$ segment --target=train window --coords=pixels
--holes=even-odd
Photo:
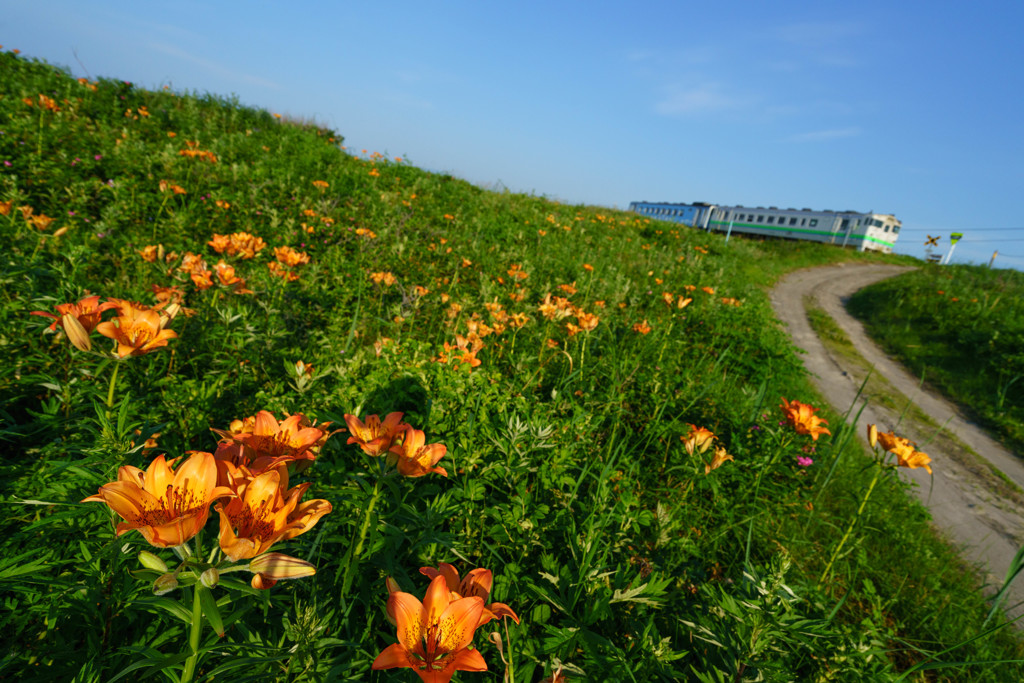
[[[796,225],[797,220],[796,217],[791,217],[789,223],[790,226],[792,226]]]
[[[767,218],[767,222],[768,224],[772,224],[774,221],[774,216],[768,216]]]
[[[898,234],[900,230],[900,227],[898,226],[894,226],[893,228],[893,232],[896,234]]]
[[[817,224],[817,219],[810,219],[810,227],[815,227]]]
[[[758,223],[764,223],[764,216],[762,215],[758,215],[757,220]]]
[[[807,219],[805,218],[801,218],[800,226],[805,226],[806,224]]]
[[[890,226],[886,225],[884,229],[884,232],[889,232]]]

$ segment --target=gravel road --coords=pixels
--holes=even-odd
[[[961,414],[955,405],[919,386],[920,382],[869,340],[861,323],[847,313],[844,302],[851,294],[868,285],[910,270],[901,266],[847,264],[797,271],[783,278],[770,293],[776,315],[788,330],[795,345],[806,352],[801,359],[822,393],[836,411],[844,413],[854,401],[866,371],[841,356],[830,353],[813,332],[804,309],[805,297],[811,296],[847,334],[866,362],[956,439],[939,438],[922,447],[932,458],[933,478],[924,469],[899,469],[902,478],[917,484],[912,491],[930,509],[936,528],[979,570],[993,593],[1001,585],[1011,561],[1024,541],[1024,498],[991,474],[994,467],[1024,490],[1024,462]],[[867,423],[874,423],[884,432],[896,426],[899,415],[868,399],[857,426],[863,442]],[[904,418],[896,429],[897,433],[923,445],[935,434],[936,428]],[[1003,606],[1013,616],[1024,614],[1024,576],[1018,576]]]

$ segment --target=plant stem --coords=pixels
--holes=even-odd
[[[194,675],[199,656],[199,649],[202,624],[202,611],[199,593],[199,583],[193,589],[193,597],[192,620],[189,641],[190,649],[192,653],[186,661],[184,670],[179,683],[191,683]]]
[[[511,643],[509,633],[507,622],[507,617],[501,617],[505,632],[505,640],[508,645],[509,654],[507,662],[507,668],[506,670],[508,683],[514,683],[514,668]]]
[[[378,475],[370,501],[367,507],[363,522],[358,535],[358,540],[355,545],[350,560],[346,565],[344,578],[342,588],[342,595],[346,595],[350,589],[353,578],[354,578],[353,567],[359,564],[363,548],[373,512],[380,496],[380,475]]]
[[[834,563],[857,522],[861,516],[866,506],[868,500],[883,471],[882,467],[878,466],[858,509],[856,514],[849,524],[837,547],[833,552],[828,563],[819,580],[819,584],[823,582],[829,574]]]
[[[116,384],[117,377],[120,365],[120,362],[115,362],[114,369],[110,381],[106,403],[107,409],[108,409],[107,416],[110,417],[110,412],[112,409]]]

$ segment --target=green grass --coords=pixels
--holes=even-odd
[[[823,410],[836,437],[812,441],[780,424],[779,396],[820,404],[769,305],[765,289],[791,269],[849,260],[901,260],[811,244],[733,240],[598,207],[564,205],[531,195],[486,191],[451,176],[424,172],[407,161],[346,152],[341,134],[212,96],[147,90],[112,80],[81,84],[52,66],[0,53],[0,201],[12,203],[0,222],[0,438],[0,498],[5,510],[0,563],[3,635],[9,644],[0,674],[11,679],[97,681],[152,674],[152,680],[417,680],[411,671],[370,671],[371,662],[397,638],[387,618],[385,576],[421,599],[429,581],[418,570],[442,562],[494,571],[492,599],[512,606],[522,622],[482,626],[474,639],[491,673],[459,673],[456,680],[540,680],[561,665],[582,680],[884,680],[928,662],[949,665],[929,671],[928,680],[1015,680],[1021,659],[1021,643],[1009,628],[977,638],[988,610],[977,579],[931,531],[927,514],[891,475],[881,481],[826,583],[818,579],[873,475],[836,415]],[[210,594],[194,586],[205,557],[182,569],[181,587],[158,599],[150,589],[157,572],[140,573],[138,552],[151,549],[173,568],[180,563],[170,550],[150,548],[138,532],[115,536],[116,516],[100,503],[79,503],[128,465],[146,468],[155,455],[216,450],[218,430],[263,410],[342,425],[344,416],[403,412],[405,421],[448,449],[439,463],[449,476],[380,477],[381,464],[335,433],[296,482],[309,482],[305,499],[327,499],[334,510],[306,533],[273,548],[316,565],[316,574],[256,592],[227,572]],[[186,309],[168,324],[178,337],[151,353],[113,362],[110,341],[94,332],[89,353],[46,331],[51,320],[29,314],[93,294],[155,304],[152,285],[178,287]],[[200,288],[182,265],[188,252],[235,268],[250,294],[220,283]],[[688,454],[681,441],[692,424],[707,427],[734,459],[705,475],[712,452]],[[208,242],[242,230],[268,244],[253,258],[216,254]],[[269,268],[283,246],[309,256],[290,282]],[[234,567],[216,550],[217,521],[202,532],[203,550],[223,569]],[[549,295],[566,297],[566,318],[547,320],[541,307]],[[460,361],[459,338],[476,351],[477,367]],[[27,220],[21,206],[56,220],[40,227]],[[142,442],[155,432],[159,446],[147,453]],[[195,603],[211,625],[192,617]]]
[[[850,310],[862,320],[870,334],[913,372],[966,408],[971,415],[996,433],[1006,445],[1020,454],[1024,453],[1024,288],[1024,274],[1010,270],[995,270],[978,266],[926,267],[865,288],[850,299]]]
[[[1024,492],[1012,479],[979,455],[916,405],[911,399],[900,392],[861,355],[848,336],[824,309],[817,305],[812,297],[807,297],[804,304],[812,328],[830,353],[842,359],[855,381],[863,383],[862,394],[868,401],[886,407],[892,414],[901,417],[901,424],[917,424],[916,433],[932,433],[927,444],[936,444],[939,449],[976,476],[982,479],[990,489],[1019,503],[1024,503]]]

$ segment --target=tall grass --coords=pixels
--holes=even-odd
[[[851,297],[850,310],[862,320],[871,334],[913,372],[941,390],[967,409],[1021,455],[1024,451],[1024,286],[1024,274],[1011,270],[996,270],[979,266],[930,266],[866,288]]]

